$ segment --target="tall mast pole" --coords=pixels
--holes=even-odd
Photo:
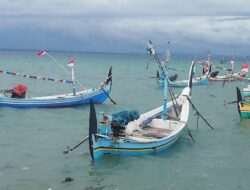
[[[74,70],[74,66],[72,66],[71,69],[72,76],[73,86],[73,94],[75,97],[76,93],[76,88],[75,81]]]
[[[76,87],[75,82],[74,69],[74,65],[75,63],[73,59],[71,60],[70,61],[68,64],[69,67],[71,67],[71,74],[73,85],[73,94],[75,97],[76,93]]]
[[[167,118],[167,95],[168,87],[167,76],[165,76],[164,79],[164,101],[163,106],[162,119],[165,121]]]

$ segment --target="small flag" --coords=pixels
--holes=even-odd
[[[241,71],[248,72],[248,64],[246,63],[241,66]]]
[[[73,67],[75,63],[73,59],[71,59],[68,64],[68,66]]]
[[[47,53],[43,50],[42,50],[38,52],[37,55],[38,56],[42,56],[46,54]]]

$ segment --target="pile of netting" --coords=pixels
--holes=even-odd
[[[140,116],[138,111],[137,110],[133,110],[129,111],[125,110],[126,111],[120,111],[112,114],[112,122],[116,122],[119,126],[123,127],[129,123],[131,121],[133,121],[139,118]]]

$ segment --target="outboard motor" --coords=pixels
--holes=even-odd
[[[112,130],[114,138],[115,137],[121,137],[125,136],[125,126],[131,121],[133,121],[139,118],[140,116],[138,111],[134,110],[129,111],[125,110],[124,111],[120,111],[112,114],[111,130]]]
[[[12,93],[11,98],[25,98],[26,92],[28,88],[24,85],[20,84],[15,86],[14,86],[12,90]]]
[[[116,121],[112,121],[111,125],[111,129],[113,133],[113,136],[117,138],[118,137],[126,136],[124,134],[125,127],[119,125]]]

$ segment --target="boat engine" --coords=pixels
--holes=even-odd
[[[28,88],[24,85],[20,84],[15,86],[14,86],[12,90],[12,93],[11,98],[25,98],[26,93]]]
[[[114,121],[112,121],[111,125],[111,129],[113,133],[113,136],[116,137],[122,137],[126,135],[124,133],[125,127],[118,124],[118,122]]]
[[[114,138],[115,137],[121,137],[125,136],[125,128],[127,124],[131,121],[135,121],[134,120],[139,118],[140,116],[138,111],[134,110],[129,111],[125,110],[124,111],[120,111],[112,114],[111,130],[112,130]]]

